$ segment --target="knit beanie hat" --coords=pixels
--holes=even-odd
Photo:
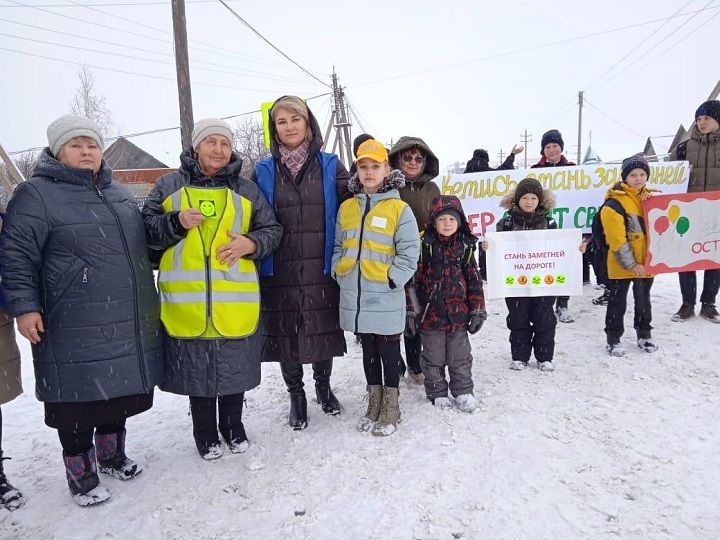
[[[555,143],[559,145],[564,150],[564,142],[561,134],[557,129],[552,129],[543,134],[541,141],[541,154],[544,154],[544,150],[546,145],[551,143]]]
[[[89,118],[68,114],[60,117],[53,121],[47,128],[48,145],[53,155],[57,157],[58,153],[63,145],[73,138],[82,136],[92,138],[103,151],[104,147],[104,142],[101,130],[97,124]]]
[[[198,121],[195,125],[192,134],[192,146],[195,151],[202,141],[210,135],[220,135],[226,137],[231,144],[232,145],[234,139],[232,129],[228,123],[218,118],[209,118]]]
[[[720,100],[711,100],[705,102],[700,105],[695,114],[695,118],[702,116],[708,116],[720,123]]]
[[[529,193],[537,196],[539,200],[539,206],[542,206],[544,197],[544,190],[541,183],[537,180],[533,178],[525,178],[518,183],[515,192],[514,203],[517,207],[519,204],[519,200],[525,195]]]
[[[645,171],[649,179],[650,173],[650,169],[648,161],[641,152],[623,160],[621,167],[621,177],[624,182],[630,173],[633,169],[641,169]]]
[[[364,133],[359,135],[354,139],[353,146],[353,154],[356,158],[357,156],[360,145],[368,140],[375,139],[371,135]]]
[[[451,207],[447,207],[439,211],[435,217],[435,221],[439,218],[444,215],[449,215],[456,219],[459,225],[463,223],[463,219],[460,212],[455,208]]]

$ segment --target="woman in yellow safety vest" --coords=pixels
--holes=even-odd
[[[257,331],[260,309],[260,298],[256,261],[271,254],[280,242],[282,228],[256,184],[240,175],[242,160],[232,149],[233,134],[229,124],[219,119],[212,118],[198,121],[192,133],[192,147],[182,152],[180,169],[159,179],[146,201],[143,212],[150,248],[162,251],[158,278],[161,306],[161,318],[168,336],[165,342],[166,378],[162,390],[190,397],[194,439],[199,453],[205,459],[214,459],[223,455],[218,429],[232,453],[244,452],[249,445],[242,421],[244,393],[260,384],[261,335]]]

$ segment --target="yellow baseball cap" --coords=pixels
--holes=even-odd
[[[377,162],[388,162],[388,153],[383,144],[373,139],[371,139],[362,143],[359,147],[357,153],[357,160],[367,158]]]

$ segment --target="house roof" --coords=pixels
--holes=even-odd
[[[103,152],[103,157],[108,164],[113,169],[121,169],[125,170],[140,169],[164,169],[168,166],[123,137],[120,137]]]

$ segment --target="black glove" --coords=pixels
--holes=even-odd
[[[406,316],[406,325],[404,333],[405,337],[411,338],[417,335],[418,328],[417,327],[417,321],[416,316],[412,313],[408,312]]]
[[[483,311],[472,311],[470,315],[469,321],[467,326],[467,330],[470,334],[474,334],[478,332],[482,327],[487,317],[486,313]]]

